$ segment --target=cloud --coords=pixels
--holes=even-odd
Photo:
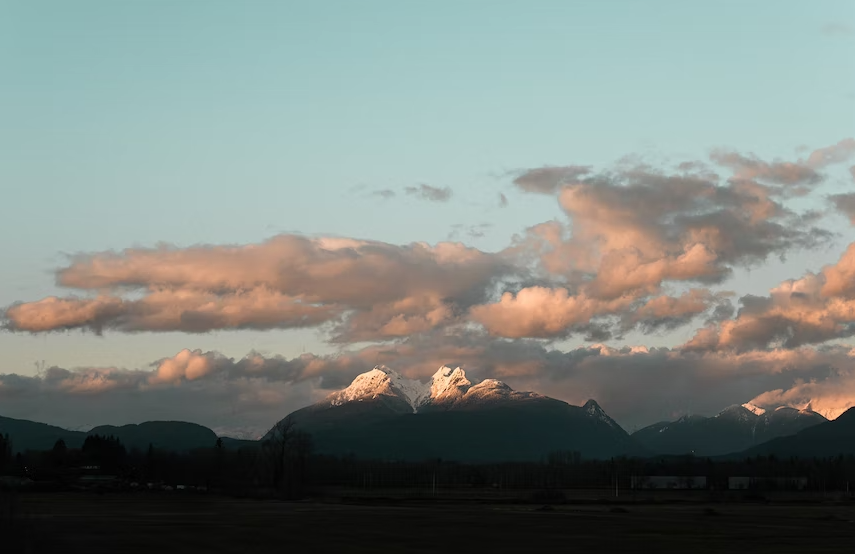
[[[624,325],[628,330],[637,326],[649,331],[660,329],[673,329],[683,326],[698,316],[708,312],[711,308],[715,309],[733,310],[729,300],[730,293],[714,294],[705,289],[691,289],[678,297],[670,296],[660,296],[650,299],[630,315]],[[716,319],[716,313],[721,314],[721,310],[710,316]]]
[[[742,352],[758,349],[793,348],[808,344],[818,344],[855,335],[855,243],[852,242],[836,264],[826,266],[818,274],[808,273],[802,279],[785,281],[764,297],[747,295],[740,298],[741,307],[735,318],[726,320],[698,331],[692,340],[685,345],[683,349],[700,351],[727,350]]]
[[[456,241],[463,238],[474,239],[479,239],[486,236],[487,230],[491,228],[494,225],[490,223],[482,223],[473,225],[459,224],[452,225],[452,230],[448,236],[448,241]]]
[[[565,289],[553,289],[542,287],[527,287],[514,294],[506,291],[497,303],[472,307],[471,312],[473,319],[484,326],[491,334],[509,338],[534,337],[539,338],[551,338],[565,336],[578,328],[587,324],[598,315],[612,314],[627,308],[632,299],[624,298],[608,301],[603,301],[581,295],[573,295]]]
[[[811,165],[795,162],[774,162],[770,163],[763,161],[752,155],[742,155],[734,152],[716,151],[711,154],[711,159],[718,164],[734,169],[734,179],[755,180],[782,185],[815,185],[821,181],[821,177]]]
[[[371,192],[371,195],[379,197],[383,199],[390,199],[395,197],[396,195],[395,191],[388,189],[380,189]]]
[[[532,227],[506,251],[539,267],[545,275],[559,276],[571,283],[581,283],[588,297],[610,299],[625,295],[642,296],[655,294],[667,282],[717,283],[727,278],[735,268],[761,262],[771,255],[823,243],[832,234],[812,225],[808,217],[791,212],[773,198],[768,187],[752,182],[729,182],[722,185],[706,176],[693,174],[665,174],[645,168],[630,168],[564,187],[559,197],[560,204],[569,217],[569,225],[555,220]]]
[[[800,382],[825,382],[830,389],[845,376],[855,375],[855,360],[848,347],[799,348],[786,350],[758,351],[739,354],[726,352],[689,352],[664,348],[627,347],[613,348],[600,344],[563,351],[550,348],[541,341],[526,339],[500,339],[476,332],[455,332],[437,331],[405,339],[384,347],[371,347],[355,355],[388,365],[412,377],[427,378],[441,364],[462,365],[473,378],[496,378],[504,380],[519,390],[532,390],[579,405],[593,397],[625,427],[645,425],[691,413],[713,415],[729,405],[743,403],[768,391],[789,388]],[[855,399],[855,389],[850,389],[833,402],[834,409],[841,411]]]
[[[572,165],[568,166],[547,166],[525,170],[518,172],[516,177],[512,182],[524,192],[544,194],[554,194],[562,185],[573,182],[584,175],[588,174],[592,170],[591,166],[581,166]]]
[[[732,178],[736,180],[757,181],[773,185],[784,185],[790,189],[772,189],[779,194],[802,194],[812,187],[823,181],[823,177],[818,171],[834,164],[844,163],[855,155],[855,138],[846,138],[833,145],[814,150],[807,158],[791,162],[782,161],[768,162],[761,160],[752,154],[744,155],[733,152],[718,150],[713,152],[710,156],[713,162],[734,170]]]
[[[712,161],[734,172],[726,180],[710,170],[706,162],[685,162],[673,169],[659,169],[627,159],[597,173],[588,166],[541,167],[518,172],[514,183],[527,191],[555,194],[565,217],[532,226],[500,252],[486,252],[455,242],[399,245],[348,238],[310,238],[286,233],[259,244],[144,248],[75,255],[57,273],[57,284],[76,294],[13,304],[2,313],[7,330],[35,333],[71,329],[126,332],[169,331],[200,333],[217,330],[319,328],[331,343],[386,341],[448,327],[478,324],[495,337],[555,339],[577,334],[596,341],[634,330],[651,333],[676,328],[704,315],[715,329],[730,329],[731,302],[701,288],[724,283],[736,269],[757,265],[769,257],[826,243],[833,233],[818,226],[817,212],[796,212],[786,204],[794,187],[811,187],[824,181],[820,169],[848,160],[855,151],[855,139],[845,139],[794,162],[768,162],[749,154],[714,152]],[[448,240],[472,240],[484,237],[489,224],[459,224],[452,229]],[[407,193],[438,201],[446,200],[452,191],[423,185],[407,188]],[[751,325],[761,335],[759,327],[788,329],[789,319],[779,317]],[[693,347],[719,340],[719,331],[704,329]],[[743,299],[742,320],[757,300]],[[825,277],[832,288],[837,275],[830,269]],[[845,208],[843,196],[831,200]]]
[[[802,405],[812,401],[811,406],[833,416],[855,403],[855,358],[849,348],[837,346],[737,353],[719,352],[691,352],[661,348],[629,347],[613,348],[600,344],[561,351],[531,339],[506,340],[469,329],[432,331],[329,356],[304,355],[291,359],[252,352],[238,361],[213,351],[185,350],[149,365],[148,369],[88,368],[68,369],[53,367],[36,376],[0,374],[0,396],[5,415],[71,425],[139,422],[151,419],[152,406],[157,406],[158,418],[191,421],[214,427],[252,429],[261,434],[283,416],[349,384],[355,376],[383,363],[413,378],[426,379],[442,364],[463,366],[472,379],[500,378],[519,390],[532,390],[579,405],[594,397],[617,421],[629,428],[692,413],[711,415],[729,405],[754,400],[765,405]]]
[[[855,156],[855,138],[846,138],[831,146],[818,149],[812,152],[807,160],[807,165],[814,168],[823,168],[829,165],[843,163],[851,159]]]
[[[837,210],[849,218],[852,224],[855,225],[855,193],[848,193],[844,194],[839,194],[830,196],[829,199],[833,204]]]
[[[190,289],[158,289],[150,291],[140,300],[129,300],[114,296],[100,296],[93,299],[48,297],[39,301],[14,305],[5,310],[10,330],[35,332],[87,328],[100,335],[106,329],[127,332],[145,331],[202,333],[220,329],[284,329],[316,326],[341,316],[343,308],[335,305],[314,305],[262,287],[226,294],[220,294]]]
[[[337,340],[346,340],[346,335],[378,339],[396,337],[401,317],[439,325],[447,321],[436,314],[455,312],[484,301],[495,281],[519,270],[499,254],[490,254],[456,243],[393,245],[382,242],[332,238],[311,239],[294,235],[280,235],[260,244],[240,246],[213,246],[141,248],[74,256],[69,265],[57,271],[57,284],[79,290],[103,291],[95,298],[50,298],[11,306],[5,310],[6,327],[12,330],[36,332],[80,328],[95,330],[204,332],[217,329],[265,329],[307,327],[327,323],[334,325]],[[362,322],[372,322],[373,331],[357,327]],[[389,320],[377,321],[378,314],[385,314]],[[131,293],[142,297],[129,299]]]
[[[422,199],[435,202],[445,202],[450,199],[453,193],[452,189],[448,187],[440,188],[424,184],[420,184],[418,187],[412,186],[405,187],[406,194],[417,196]]]
[[[799,409],[810,409],[829,419],[834,419],[850,408],[855,407],[855,373],[850,362],[842,368],[831,368],[826,378],[806,380],[798,377],[789,388],[780,388],[764,392],[751,400],[751,403],[761,407],[770,407],[787,406]]]
[[[24,418],[72,427],[100,424],[138,423],[152,419],[154,409],[158,419],[191,421],[228,431],[235,429],[249,430],[257,437],[286,414],[320,399],[330,391],[317,388],[326,375],[332,387],[342,384],[341,374],[348,379],[373,367],[370,363],[347,353],[335,356],[318,356],[307,354],[291,359],[252,352],[240,360],[228,358],[217,352],[185,349],[173,356],[153,362],[147,369],[128,370],[119,368],[49,368],[35,376],[0,374],[0,399],[5,416]]]

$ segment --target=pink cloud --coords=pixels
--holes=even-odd
[[[590,322],[595,316],[617,312],[626,309],[633,300],[628,297],[604,301],[580,295],[573,296],[565,289],[552,289],[541,287],[529,287],[521,290],[515,295],[509,292],[504,293],[498,303],[476,306],[471,309],[472,318],[481,324],[492,334],[509,338],[532,337],[544,338],[564,335],[574,327]]]
[[[825,267],[817,274],[809,273],[801,279],[786,281],[771,291],[768,297],[745,296],[741,300],[743,306],[735,319],[723,321],[714,326],[699,330],[693,339],[683,347],[688,350],[708,350],[721,349],[741,351],[753,349],[764,349],[776,346],[793,347],[805,344],[819,344],[830,340],[851,337],[855,332],[855,246],[853,242],[837,263]]]

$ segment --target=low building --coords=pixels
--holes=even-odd
[[[731,490],[803,490],[807,489],[808,483],[807,477],[760,477],[734,476],[728,478],[728,488]]]
[[[707,480],[706,476],[632,476],[631,485],[632,489],[667,489],[676,490],[703,489],[707,489]]]

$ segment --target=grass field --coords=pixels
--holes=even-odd
[[[31,493],[18,496],[12,525],[7,514],[0,535],[11,553],[39,552],[134,553],[160,554],[195,552],[215,553],[308,552],[397,552],[408,553],[449,552],[692,552],[720,552],[733,549],[752,553],[797,553],[851,552],[855,535],[855,506],[824,504],[709,504],[567,505],[545,509],[536,505],[421,505],[393,506],[273,502],[177,494],[143,494]]]

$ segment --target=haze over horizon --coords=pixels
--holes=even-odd
[[[178,3],[32,2],[7,4],[0,22],[0,118],[0,177],[8,208],[0,222],[0,414],[70,427],[175,419],[199,423],[224,432],[257,434],[290,412],[345,386],[379,363],[424,381],[442,365],[462,366],[473,379],[493,378],[578,405],[593,397],[626,430],[686,414],[711,415],[732,404],[808,407],[832,419],[855,404],[855,55],[855,5],[846,1],[696,5],[662,1],[575,4],[548,0],[504,5],[488,2],[407,4],[379,0],[359,3]]]

